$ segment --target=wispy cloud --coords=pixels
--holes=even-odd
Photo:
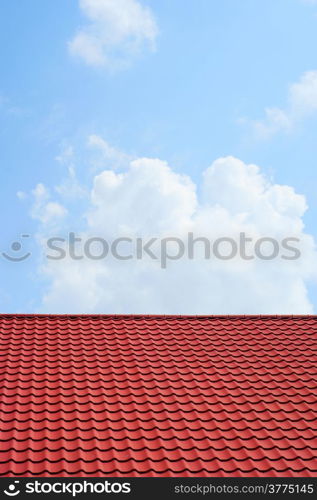
[[[278,133],[282,132],[287,133],[291,132],[294,128],[308,118],[317,113],[317,71],[309,71],[302,75],[298,82],[291,84],[288,91],[287,104],[284,108],[270,107],[265,110],[265,117],[261,120],[251,122],[252,126],[257,137],[261,139],[268,139]]]
[[[55,201],[50,201],[50,194],[48,189],[41,183],[39,183],[32,192],[33,198],[33,205],[31,210],[31,214],[32,218],[39,220],[43,225],[52,224],[56,224],[58,220],[63,219],[67,215],[67,211],[65,207],[59,203]]]
[[[97,157],[92,161],[96,167],[101,167],[106,168],[108,165],[112,168],[117,168],[127,166],[132,159],[129,155],[114,147],[107,141],[99,135],[92,134],[88,138],[87,144],[89,148],[97,153]]]
[[[79,29],[68,45],[71,54],[81,59],[88,65],[114,70],[126,67],[146,48],[153,50],[158,32],[157,24],[151,10],[136,0],[80,0],[79,4],[82,12],[87,19],[87,24]]]

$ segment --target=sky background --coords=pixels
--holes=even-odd
[[[1,252],[9,253],[12,242],[23,241],[23,251],[32,252],[32,256],[18,264],[0,257],[0,308],[2,312],[207,313],[311,313],[317,310],[316,263],[315,251],[317,204],[316,192],[317,124],[317,2],[298,0],[172,0],[81,0],[30,1],[2,0],[0,8],[1,79],[0,84],[1,218]],[[103,234],[109,239],[122,234],[183,235],[188,229],[211,235],[234,235],[241,229],[259,235],[299,235],[304,244],[301,262],[206,263],[202,261],[173,263],[165,272],[151,263],[77,262],[47,262],[43,255],[43,238],[73,231],[88,235]],[[248,164],[255,164],[259,168],[256,173]]]

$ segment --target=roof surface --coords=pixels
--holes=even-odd
[[[175,316],[57,316],[1,315],[0,320],[0,475],[90,476],[315,476],[317,471],[316,343],[317,317],[229,316],[197,317]]]

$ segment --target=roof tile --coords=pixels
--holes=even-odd
[[[0,315],[0,439],[2,443],[0,454],[0,475],[125,476],[315,476],[317,471],[316,343],[317,316],[108,316]]]

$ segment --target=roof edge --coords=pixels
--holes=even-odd
[[[30,318],[45,317],[78,318],[153,318],[195,318],[219,318],[223,319],[226,318],[235,319],[248,318],[253,319],[258,318],[271,319],[269,318],[280,319],[296,318],[307,319],[317,319],[317,315],[307,314],[293,314],[295,315],[287,314],[209,314],[200,315],[180,314],[110,314],[112,313],[104,314],[93,313],[89,314],[71,313],[66,314],[50,313],[0,313],[0,317],[32,317]]]

